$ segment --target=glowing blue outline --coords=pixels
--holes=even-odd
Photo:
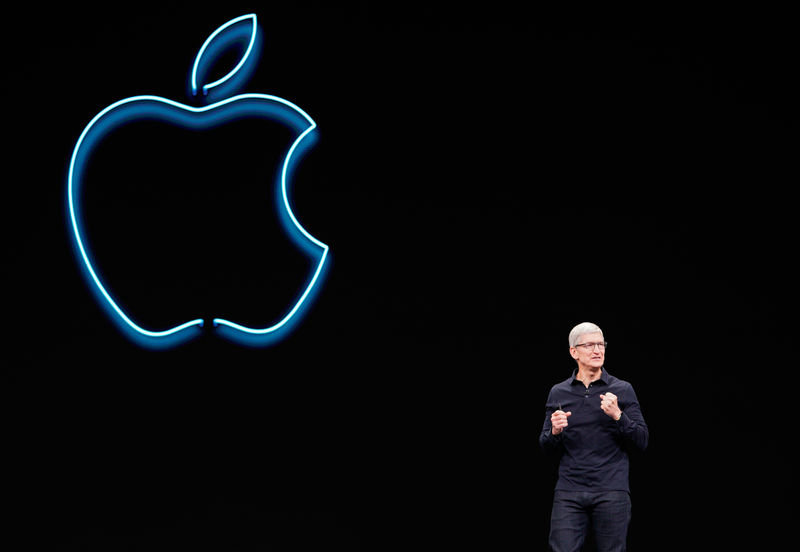
[[[140,344],[155,347],[168,347],[195,336],[204,323],[203,319],[194,319],[162,331],[147,330],[134,322],[116,302],[101,281],[90,260],[88,251],[81,236],[74,196],[74,180],[76,165],[82,170],[84,160],[82,147],[92,128],[102,133],[103,122],[113,127],[142,113],[128,114],[125,108],[141,102],[153,102],[179,110],[176,120],[165,119],[170,122],[179,122],[189,127],[205,127],[232,118],[219,111],[211,116],[210,112],[242,101],[247,109],[250,100],[273,102],[289,108],[304,119],[308,124],[291,145],[284,159],[280,174],[280,187],[283,209],[279,214],[286,230],[291,235],[291,229],[286,223],[286,217],[301,236],[319,248],[322,252],[313,274],[302,293],[288,312],[279,322],[264,328],[249,327],[221,318],[213,318],[213,326],[224,336],[245,345],[265,345],[282,336],[281,330],[287,330],[313,292],[324,270],[329,251],[329,246],[311,235],[299,222],[291,209],[287,189],[288,174],[295,154],[301,155],[301,144],[312,136],[317,125],[308,114],[292,102],[276,96],[256,93],[238,95],[203,107],[193,107],[156,95],[138,95],[119,100],[100,111],[86,126],[76,142],[69,165],[67,190],[70,222],[73,236],[84,267],[94,285],[94,289],[119,318],[123,323],[118,325],[131,337]],[[255,13],[232,20],[219,28],[207,39],[195,60],[192,76],[195,80],[198,61],[213,39],[230,26],[249,17],[253,18],[253,32],[248,50],[236,68],[223,78],[205,87],[203,92],[227,80],[244,65],[244,60],[249,57],[257,29]],[[188,114],[202,114],[209,113],[210,124],[202,117],[196,121]],[[149,116],[158,118],[164,116],[157,109],[149,112]],[[107,115],[116,110],[120,119],[106,119]],[[91,150],[96,138],[92,137],[87,141],[87,149]],[[234,110],[233,117],[242,115]]]
[[[210,89],[220,85],[228,80],[242,68],[252,52],[255,43],[257,32],[257,18],[255,13],[238,17],[224,24],[214,31],[206,40],[199,50],[194,62],[191,77],[191,85],[192,95],[197,95],[197,72],[200,61],[208,47],[220,33],[239,22],[243,21],[247,19],[252,19],[252,30],[250,40],[246,50],[243,56],[237,65],[225,76],[209,84],[203,85],[202,89],[204,96]]]

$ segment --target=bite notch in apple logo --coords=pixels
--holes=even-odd
[[[210,103],[197,108],[155,95],[132,96],[113,103],[94,116],[81,133],[73,149],[67,176],[67,201],[69,228],[77,260],[87,284],[101,306],[121,332],[136,343],[147,348],[162,349],[173,347],[201,335],[203,327],[210,328],[221,336],[243,345],[262,346],[277,342],[293,330],[317,294],[328,267],[329,246],[313,236],[300,224],[291,207],[288,189],[293,169],[314,141],[316,124],[308,114],[292,102],[273,95],[254,93],[230,95],[250,73],[255,63],[259,40],[259,33],[256,14],[248,14],[228,21],[209,36],[198,52],[191,71],[190,83],[191,93]],[[312,270],[294,301],[275,322],[263,327],[253,327],[222,318],[212,318],[210,325],[200,318],[180,322],[163,329],[147,328],[137,322],[115,297],[97,267],[88,244],[81,203],[82,181],[93,150],[113,130],[130,121],[153,120],[196,130],[211,129],[226,122],[248,118],[264,118],[279,122],[292,129],[296,136],[283,157],[276,183],[277,211],[282,226],[295,245],[312,260]],[[204,74],[221,53],[233,42],[243,40],[247,43],[246,50],[238,63],[228,74],[213,82],[201,85]]]

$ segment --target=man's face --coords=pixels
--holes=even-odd
[[[600,332],[595,332],[582,335],[578,338],[578,342],[575,347],[570,347],[570,354],[578,363],[580,367],[585,367],[595,369],[602,368],[604,362],[605,348],[597,344],[604,344],[603,334]],[[587,345],[592,343],[592,346]]]

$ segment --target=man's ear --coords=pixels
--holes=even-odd
[[[569,349],[571,357],[576,360],[578,359],[578,352],[576,348],[572,347]]]

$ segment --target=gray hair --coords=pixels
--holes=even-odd
[[[584,322],[577,325],[570,331],[569,336],[569,346],[574,347],[578,343],[578,339],[583,335],[590,333],[594,333],[598,332],[602,334],[602,330],[595,324],[590,322]]]

